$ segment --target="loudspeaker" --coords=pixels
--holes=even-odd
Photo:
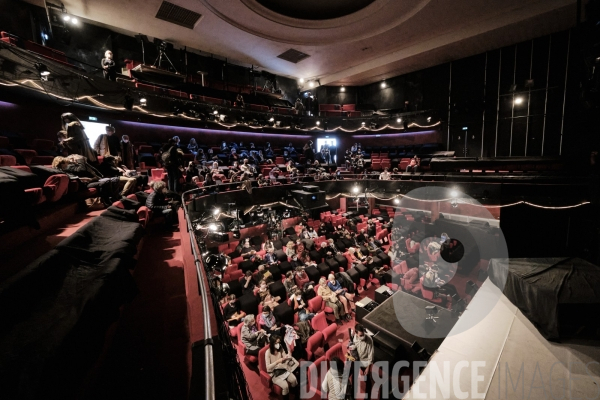
[[[301,190],[296,190],[291,192],[295,199],[304,207],[309,209],[324,206],[328,203],[325,202],[325,191],[310,192]]]

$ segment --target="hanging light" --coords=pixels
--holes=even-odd
[[[78,23],[78,19],[74,17],[71,19],[71,23],[74,25],[77,25]]]
[[[144,107],[147,105],[147,99],[145,97],[141,97],[140,100],[140,104],[143,108]]]
[[[64,15],[63,16],[63,20],[67,22],[72,18],[67,14],[66,14]]]
[[[397,118],[397,123],[401,123],[402,122],[402,118]]]
[[[382,81],[380,87],[383,89],[385,89],[387,86],[386,82],[384,81],[386,80]]]
[[[343,86],[341,86],[340,90],[341,92],[345,92],[345,87]]]
[[[50,71],[47,68],[45,64],[41,63],[37,62],[39,63],[35,63],[34,66],[37,70],[41,77],[46,77],[50,75]]]

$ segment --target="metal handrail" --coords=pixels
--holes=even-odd
[[[204,329],[205,335],[211,335],[212,327],[210,317],[210,307],[209,296],[205,285],[202,278],[202,267],[199,249],[198,250],[191,223],[184,199],[186,193],[182,193],[182,203],[184,206],[184,213],[186,220],[187,229],[190,234],[190,243],[194,259],[198,281],[199,290],[202,301],[204,324]],[[206,400],[215,400],[215,379],[214,372],[213,349],[213,343],[211,339],[205,342],[205,367],[204,371],[205,377],[204,383],[205,387]]]

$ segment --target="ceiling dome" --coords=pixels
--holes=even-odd
[[[296,1],[284,0],[256,0],[258,3],[274,12],[291,18],[309,20],[323,20],[339,18],[356,12],[370,5],[375,0],[300,0]]]

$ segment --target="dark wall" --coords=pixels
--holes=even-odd
[[[393,113],[405,111],[434,110],[437,117],[446,122],[444,138],[449,149],[456,151],[457,156],[477,156],[481,157],[582,155],[589,151],[590,142],[598,147],[598,139],[587,132],[597,124],[586,122],[592,118],[582,118],[579,84],[585,80],[582,70],[581,48],[573,30],[560,32],[404,75],[387,79],[383,89],[380,82],[356,88],[348,88],[344,97],[337,87],[320,87],[317,91],[318,101],[322,104],[354,103],[365,108]],[[525,84],[528,79],[533,79],[533,86],[529,88]],[[524,101],[520,104],[513,103],[518,96]],[[586,113],[597,112],[597,108]]]

